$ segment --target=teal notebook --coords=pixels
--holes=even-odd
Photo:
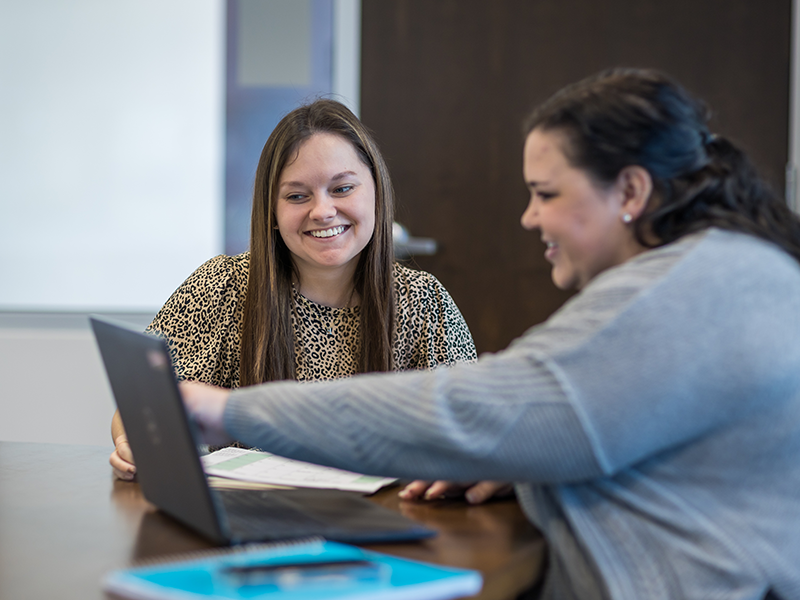
[[[445,567],[400,558],[334,542],[312,540],[299,543],[256,545],[198,553],[181,559],[113,571],[104,580],[104,590],[126,597],[145,600],[225,600],[257,599],[282,600],[357,599],[386,600],[407,598],[417,600],[443,600],[476,594],[482,587],[482,577],[477,571]]]

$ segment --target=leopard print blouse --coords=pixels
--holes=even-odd
[[[239,387],[241,333],[249,267],[249,252],[234,256],[220,255],[204,263],[178,288],[157,314],[146,330],[165,338],[169,345],[178,378],[203,382],[228,388]],[[476,350],[469,330],[455,303],[440,282],[431,274],[395,264],[393,272],[396,301],[396,323],[393,353],[396,370],[422,369],[476,360]],[[350,376],[356,372],[359,341],[360,307],[334,308],[315,303],[295,291],[292,321],[295,339],[297,380],[317,381]]]

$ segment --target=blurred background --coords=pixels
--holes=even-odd
[[[518,219],[528,199],[521,175],[522,121],[531,108],[564,85],[611,66],[656,67],[671,74],[711,105],[713,129],[743,146],[777,190],[795,206],[798,138],[796,122],[797,12],[793,0],[452,0],[180,0],[113,3],[102,0],[0,0],[0,441],[110,444],[109,421],[115,407],[85,318],[88,313],[106,314],[143,329],[163,302],[198,265],[218,253],[239,253],[247,248],[252,181],[261,148],[279,118],[302,102],[325,95],[346,102],[375,134],[389,164],[398,196],[399,250],[407,263],[434,273],[448,288],[472,329],[479,352],[495,352],[557,309],[569,295],[554,289],[537,234],[522,231]]]

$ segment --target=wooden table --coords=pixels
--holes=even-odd
[[[100,586],[103,575],[110,570],[124,567],[139,559],[208,548],[212,544],[160,512],[144,499],[137,484],[113,480],[107,459],[112,447],[0,442],[0,597],[4,600],[89,600],[107,597]],[[439,532],[435,538],[419,542],[369,546],[374,550],[436,563],[481,570],[485,586],[476,599],[511,599],[539,578],[545,547],[540,534],[525,518],[515,500],[495,501],[482,506],[470,506],[462,501],[445,501],[430,503],[400,502],[393,487],[372,496],[373,500]]]

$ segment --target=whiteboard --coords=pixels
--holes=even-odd
[[[0,0],[0,310],[116,310],[153,312],[198,265],[222,250],[224,95],[224,44],[225,8],[223,0],[187,0],[120,2],[101,0]]]

